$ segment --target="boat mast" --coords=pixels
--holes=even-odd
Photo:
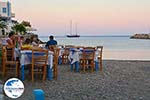
[[[75,25],[75,28],[76,36],[78,32],[77,27],[77,22]]]
[[[72,19],[70,22],[70,35],[72,35]]]

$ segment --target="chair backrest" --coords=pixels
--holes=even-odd
[[[69,56],[70,50],[70,48],[64,48],[64,54]]]
[[[104,46],[97,46],[97,48],[100,52],[100,57],[102,57],[103,47]]]
[[[49,45],[49,47],[48,47],[50,51],[54,51],[54,50],[56,47],[56,45]]]
[[[41,64],[47,64],[48,58],[48,50],[39,48],[40,49],[32,49],[32,64],[38,63]]]
[[[83,46],[74,46],[78,49],[83,48],[86,48]]]
[[[84,47],[84,49],[95,50],[97,48],[93,47]]]
[[[64,45],[57,45],[57,48],[64,48]]]
[[[32,50],[32,48],[27,48],[21,47],[21,50]]]
[[[2,46],[0,44],[0,65],[2,61]]]
[[[60,48],[55,48],[54,51],[54,64],[58,65],[56,64],[58,64],[58,60],[60,51]]]
[[[3,46],[2,49],[2,61],[3,63],[7,61],[7,53],[6,46]]]
[[[83,55],[82,55],[84,59],[93,59],[94,61],[95,55],[95,47],[85,47],[83,50]]]
[[[2,45],[0,45],[0,58],[2,55]]]
[[[14,61],[14,48],[13,47],[3,46],[2,47],[2,59],[5,59],[5,61]]]
[[[14,47],[10,47],[6,46],[7,58],[7,60],[13,61],[14,59],[14,51],[15,53],[14,49],[16,49]]]
[[[72,45],[65,45],[65,48],[74,48],[76,46]]]

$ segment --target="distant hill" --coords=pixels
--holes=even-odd
[[[145,34],[141,33],[143,34],[135,34],[129,38],[133,39],[150,39],[150,32],[149,34]]]

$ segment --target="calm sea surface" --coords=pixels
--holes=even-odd
[[[58,44],[63,45],[69,45],[86,46],[104,46],[103,58],[106,59],[126,60],[150,60],[150,40],[132,39],[131,40],[129,36],[82,36],[79,38],[68,38],[64,36],[56,36],[55,38],[58,42]],[[48,36],[40,36],[39,38],[43,41],[48,41]]]

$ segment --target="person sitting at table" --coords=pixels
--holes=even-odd
[[[22,47],[22,45],[23,45],[25,41],[23,36],[21,36],[19,42],[20,47]]]
[[[46,44],[46,48],[50,48],[48,47],[52,45],[57,45],[57,41],[55,39],[54,41],[54,36],[49,36],[49,40],[50,39]]]
[[[19,46],[20,43],[19,42],[19,36],[16,35],[15,38],[15,47],[18,48],[19,48],[20,44]]]
[[[11,31],[8,36],[9,38],[6,40],[7,41],[7,50],[12,51],[12,59],[11,60],[13,59],[13,60],[18,60],[19,59],[19,55],[20,53],[19,53],[19,49],[16,46],[18,40],[18,37],[15,36],[15,32]],[[10,60],[10,59],[9,59]]]
[[[31,41],[29,38],[27,38],[22,46],[22,49],[31,49],[32,48]]]
[[[40,46],[39,45],[37,38],[34,36],[32,36],[31,39],[31,43],[32,45],[38,47],[36,46]]]
[[[11,31],[8,36],[8,39],[6,40],[9,47],[14,47],[15,45],[15,32]]]

